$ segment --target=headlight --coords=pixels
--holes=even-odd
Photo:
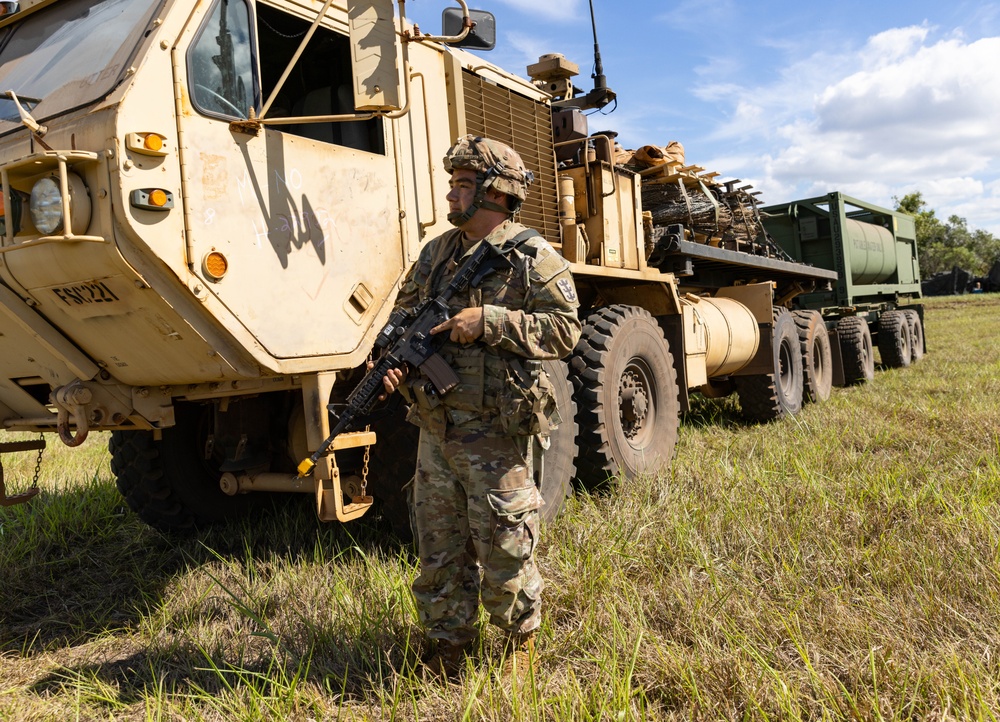
[[[61,228],[63,224],[62,207],[62,197],[59,185],[54,178],[43,178],[35,183],[31,190],[29,208],[33,223],[38,231],[45,235],[50,235]]]
[[[37,230],[44,235],[51,235],[63,229],[63,201],[58,177],[45,177],[35,183],[30,193],[29,209],[32,221]],[[85,232],[90,222],[91,204],[87,187],[78,175],[70,172],[67,176],[69,192],[69,200],[72,234],[80,234]]]

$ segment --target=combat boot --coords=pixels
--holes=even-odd
[[[444,640],[437,640],[432,650],[421,662],[425,674],[443,680],[455,679],[465,667],[465,661],[472,643],[454,643]]]
[[[523,684],[529,682],[537,671],[537,658],[535,652],[536,631],[522,634],[509,634],[504,646],[504,655],[501,672],[501,679],[505,682]]]

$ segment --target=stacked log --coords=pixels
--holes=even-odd
[[[726,190],[720,194],[723,201],[733,214],[733,223],[723,236],[722,245],[726,248],[765,255],[771,255],[764,249],[758,249],[756,241],[763,233],[763,228],[755,196],[747,192],[747,188],[734,188],[734,183],[729,183],[724,186]]]
[[[732,227],[734,220],[731,209],[712,194],[712,189],[707,195],[704,189],[698,186],[688,187],[681,178],[672,183],[645,183],[642,188],[642,197],[643,209],[651,213],[654,226],[680,223],[697,234],[709,238],[721,236]]]
[[[650,213],[654,227],[681,224],[686,230],[688,239],[728,249],[768,256],[782,255],[764,233],[755,192],[747,185],[736,187],[740,181],[717,182],[718,173],[706,173],[703,168],[684,164],[683,146],[673,141],[665,147],[645,146],[636,151],[623,151],[616,160],[642,176],[642,208]]]

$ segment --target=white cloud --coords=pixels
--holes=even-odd
[[[960,202],[965,198],[980,196],[985,192],[984,183],[979,179],[968,177],[953,177],[951,178],[943,178],[930,181],[924,186],[924,192],[946,202]]]
[[[926,25],[891,29],[871,37],[868,42],[864,58],[868,63],[880,66],[904,57],[909,54],[926,39],[929,29]]]
[[[714,138],[741,139],[744,146],[753,146],[755,137],[760,152],[729,171],[759,176],[768,203],[791,198],[781,193],[793,189],[801,195],[840,190],[876,203],[891,205],[891,198],[918,189],[944,219],[955,212],[969,220],[970,225],[1000,234],[1000,151],[1000,72],[1000,36],[967,42],[957,35],[929,43],[933,29],[925,25],[891,29],[871,37],[860,51],[848,47],[842,54],[815,53],[790,64],[775,83],[756,87],[707,85],[700,90],[700,98],[730,98],[730,121],[715,132]]]
[[[541,55],[552,52],[552,43],[550,38],[515,32],[511,32],[505,35],[507,55],[516,58],[515,62],[505,64],[508,69],[513,68],[520,73],[524,73],[524,68],[538,61]]]

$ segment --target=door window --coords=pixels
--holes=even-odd
[[[268,117],[286,117],[355,114],[349,37],[318,26],[268,112]],[[310,25],[306,21],[262,4],[257,7],[257,32],[260,56],[262,97],[268,98],[297,49]],[[385,154],[382,119],[374,118],[362,121],[284,124],[269,127],[280,131],[369,152]]]
[[[249,7],[244,0],[218,0],[188,53],[188,71],[190,96],[195,107],[205,114],[243,120],[248,117],[250,108],[256,105]]]

